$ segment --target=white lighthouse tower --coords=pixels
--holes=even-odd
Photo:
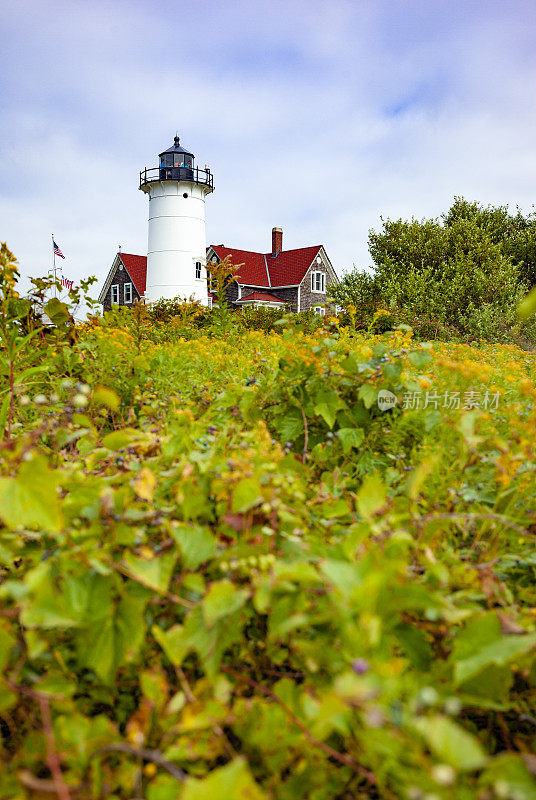
[[[146,301],[152,302],[162,298],[167,299],[196,300],[204,305],[208,304],[206,269],[205,197],[213,191],[213,177],[209,168],[201,169],[195,166],[193,154],[181,147],[179,137],[175,136],[173,146],[159,154],[159,167],[143,170],[140,174],[140,189],[149,195],[149,210]]]

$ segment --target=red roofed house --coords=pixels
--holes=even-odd
[[[323,246],[319,245],[289,250],[283,250],[283,233],[281,228],[272,228],[272,252],[264,253],[241,250],[220,245],[212,245],[207,248],[207,269],[210,269],[210,262],[218,262],[230,255],[233,265],[241,265],[236,276],[236,281],[229,285],[227,291],[228,302],[235,307],[260,306],[277,308],[288,305],[293,312],[314,309],[317,314],[325,314],[327,299],[326,293],[330,284],[338,283],[337,276]]]
[[[319,245],[283,251],[283,231],[279,228],[272,228],[272,252],[265,253],[241,250],[220,245],[212,245],[207,248],[207,268],[210,272],[210,263],[217,263],[229,255],[232,264],[241,265],[235,279],[227,288],[227,300],[232,307],[262,307],[281,308],[288,306],[294,312],[312,309],[321,316],[326,313],[327,297],[326,293],[329,286],[339,281],[323,246]],[[113,304],[130,305],[136,300],[143,297],[146,285],[147,257],[126,254],[119,252],[115,258],[99,298],[105,311]]]
[[[98,302],[102,303],[104,311],[110,310],[112,304],[123,305],[132,305],[135,300],[143,299],[146,288],[147,257],[123,253],[119,250],[116,255],[98,299]]]

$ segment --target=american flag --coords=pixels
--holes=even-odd
[[[64,259],[65,259],[65,257],[56,243],[53,240],[53,245],[54,255],[56,255]]]
[[[70,290],[72,288],[73,284],[73,280],[70,280],[62,277],[61,280],[61,285],[66,288]]]

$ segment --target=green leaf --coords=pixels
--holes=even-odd
[[[191,648],[185,633],[184,626],[180,625],[176,625],[165,631],[155,625],[150,629],[155,639],[162,648],[172,664],[180,666],[183,660]]]
[[[6,425],[8,414],[9,409],[11,401],[11,395],[9,391],[8,391],[0,407],[0,435],[3,435]]]
[[[167,591],[177,556],[172,553],[167,553],[150,559],[146,559],[127,552],[124,559],[124,563],[134,578],[138,579],[141,584],[149,588],[153,588],[159,591]]]
[[[133,358],[132,363],[133,367],[143,372],[150,370],[150,365],[147,359],[142,355],[138,355]]]
[[[328,559],[320,563],[320,569],[330,583],[331,583],[345,595],[352,593],[356,588],[362,584],[362,575],[361,577],[359,566],[353,563]]]
[[[10,658],[13,647],[14,648],[16,641],[13,635],[8,631],[0,627],[0,673],[7,664]]]
[[[346,372],[354,376],[360,372],[359,367],[355,353],[350,352],[347,357],[343,359],[340,363],[341,368]]]
[[[211,627],[206,626],[201,606],[197,606],[187,615],[184,627],[184,638],[179,645],[184,647],[186,653],[192,650],[196,651],[209,678],[214,679],[217,674],[223,654],[230,646],[241,638],[242,634],[241,613],[240,609],[225,618],[218,621]]]
[[[480,671],[472,678],[463,683],[461,689],[464,695],[473,698],[473,703],[482,704],[484,700],[489,703],[500,708],[508,699],[508,694],[513,684],[514,679],[514,675],[509,665],[499,666],[495,664],[489,664]]]
[[[384,377],[390,381],[396,382],[399,380],[402,370],[402,364],[398,362],[385,363],[382,369]]]
[[[376,401],[378,396],[378,389],[374,386],[365,382],[360,388],[358,393],[358,397],[363,401],[365,408],[371,408]]]
[[[117,451],[128,447],[140,439],[140,432],[130,428],[126,428],[111,433],[104,437],[102,441],[103,446],[109,449]]]
[[[233,613],[244,605],[248,598],[249,594],[247,590],[237,589],[231,581],[227,580],[223,580],[216,583],[213,583],[202,603],[203,612],[203,616],[207,625],[211,627],[215,622],[223,617]]]
[[[534,287],[525,297],[521,302],[518,307],[518,315],[520,319],[524,320],[532,316],[536,311],[536,287]]]
[[[118,411],[120,406],[120,399],[116,392],[104,386],[97,386],[94,391],[92,397],[93,401],[99,405],[103,405],[113,411]]]
[[[21,622],[27,628],[61,629],[75,627],[79,625],[81,621],[80,611],[67,601],[66,595],[54,582],[49,565],[45,562],[40,564],[26,576],[26,584],[31,590],[30,596],[22,600]]]
[[[180,796],[180,789],[181,783],[171,775],[164,773],[156,776],[150,783],[146,791],[147,800],[176,800]]]
[[[62,529],[62,516],[57,488],[60,482],[60,473],[50,470],[46,461],[42,456],[35,456],[29,461],[24,461],[16,478],[6,477],[0,478],[0,515],[8,527],[14,528],[27,527],[47,530],[55,533]]]
[[[476,652],[492,642],[502,638],[500,622],[496,612],[490,611],[491,612],[479,613],[470,618],[463,629],[459,631],[454,640],[451,657],[451,662],[460,661],[470,657]]]
[[[482,648],[469,658],[456,662],[454,672],[455,684],[459,685],[476,675],[487,666],[491,664],[501,666],[518,657],[528,652],[536,646],[536,633],[528,635],[514,635],[506,636]]]
[[[536,800],[536,780],[530,773],[521,757],[512,753],[503,753],[494,758],[488,767],[483,773],[479,781],[480,785],[493,788],[500,784],[505,789],[501,793],[501,797],[515,798],[515,800]]]
[[[233,493],[232,510],[235,513],[244,513],[257,505],[264,500],[258,478],[253,477],[247,478],[240,481],[235,488]]]
[[[92,669],[106,683],[112,683],[118,668],[125,663],[133,660],[145,637],[145,624],[144,615],[145,601],[138,597],[126,594],[119,602],[110,616],[103,619],[95,620],[79,637],[78,653],[82,666]]]
[[[198,526],[179,525],[171,528],[171,534],[180,547],[182,553],[184,564],[187,569],[195,569],[202,563],[212,558],[216,551],[216,543],[212,534],[207,528]]]
[[[192,779],[188,780],[181,795],[181,800],[266,800],[266,795],[256,784],[249,771],[244,758],[240,757],[222,767],[214,770],[205,778],[201,780]]]
[[[279,437],[282,442],[294,442],[296,438],[302,434],[304,430],[303,417],[300,409],[284,406],[280,409],[282,410],[274,418],[274,422]]]
[[[419,351],[410,353],[408,358],[412,365],[418,369],[422,369],[431,363],[432,359],[430,353],[425,350],[419,350]]]
[[[337,393],[333,391],[328,392],[324,391],[320,391],[316,396],[314,408],[314,412],[322,417],[330,428],[332,428],[334,424],[338,410],[342,407],[342,403]]]
[[[45,304],[44,309],[45,312],[55,326],[69,321],[70,315],[69,310],[66,305],[57,298],[53,297]]]
[[[364,440],[364,432],[362,428],[340,428],[337,432],[337,437],[341,442],[344,452],[349,453],[353,447],[359,448]]]
[[[480,412],[477,410],[473,410],[463,413],[459,421],[458,427],[464,438],[467,445],[472,448],[476,446],[484,440],[483,437],[477,436],[474,431],[476,422]]]
[[[40,365],[38,366],[34,366],[26,369],[21,373],[17,376],[16,383],[18,385],[25,383],[30,376],[40,373],[49,369],[49,365]]]
[[[478,740],[449,718],[439,715],[433,715],[428,717],[423,717],[415,721],[415,727],[423,737],[431,751],[442,761],[459,770],[474,770],[482,767],[487,763],[487,758]]]
[[[375,474],[366,476],[357,495],[357,508],[362,517],[366,519],[371,519],[385,505],[387,497],[386,488],[378,474]]]
[[[405,655],[409,658],[416,668],[422,671],[428,670],[433,654],[431,645],[424,632],[414,625],[406,624],[400,624],[393,630]]]

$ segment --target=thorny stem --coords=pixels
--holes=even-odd
[[[71,800],[69,790],[64,780],[59,758],[55,746],[55,741],[48,698],[43,693],[33,693],[38,701],[40,708],[46,745],[46,752],[47,764],[51,773],[59,800]]]

